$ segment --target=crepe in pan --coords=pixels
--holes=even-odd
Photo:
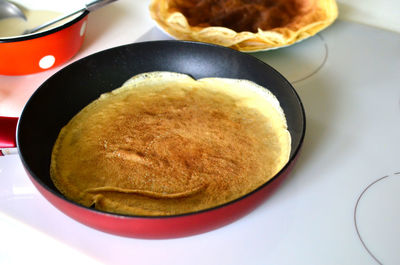
[[[111,92],[104,94],[84,108],[61,130],[53,149],[50,173],[55,186],[69,199],[85,206],[109,212],[131,215],[159,216],[180,214],[202,210],[226,203],[249,193],[275,176],[285,165],[289,159],[291,140],[287,127],[285,116],[276,97],[272,93],[250,81],[220,78],[207,78],[196,80],[187,75],[169,72],[152,72],[138,75],[130,79],[121,87]]]

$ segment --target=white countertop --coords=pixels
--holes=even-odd
[[[400,6],[400,1],[396,0],[384,0],[380,1],[372,0],[337,0],[339,7],[339,18],[342,20],[350,21],[364,24],[375,27],[400,33],[400,18],[399,14]]]
[[[371,1],[340,0],[339,4],[355,13],[380,11],[366,23],[346,11],[338,22],[316,36],[288,48],[253,54],[277,69],[294,85],[304,104],[307,120],[307,131],[303,149],[294,170],[278,191],[255,211],[234,223],[217,230],[191,237],[167,240],[144,240],[113,236],[87,227],[65,216],[46,201],[31,184],[17,156],[0,157],[0,264],[62,264],[294,264],[378,264],[375,259],[385,264],[400,264],[400,226],[400,213],[398,205],[400,198],[399,120],[400,108],[399,72],[400,66],[400,35],[391,21],[392,14],[400,10],[398,1],[380,1],[374,9]],[[79,53],[71,62],[100,50],[137,41],[168,38],[155,28],[147,12],[148,1],[122,0],[90,14],[85,42]],[[33,75],[13,77],[0,76],[0,115],[19,116],[25,103],[36,88],[60,68]],[[386,26],[372,22],[380,15],[382,6],[387,7]],[[356,21],[377,26],[371,27],[344,21]],[[363,1],[363,6],[353,11]]]

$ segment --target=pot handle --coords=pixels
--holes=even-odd
[[[10,150],[10,148],[16,148],[16,130],[18,121],[18,117],[8,117],[0,116],[0,156],[2,156],[6,154],[15,153]]]
[[[115,1],[117,0],[93,0],[87,3],[86,4],[86,10],[91,11],[93,11],[106,5]]]

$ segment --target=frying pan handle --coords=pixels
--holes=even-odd
[[[10,153],[8,149],[11,148],[15,148],[16,146],[16,130],[18,121],[18,117],[8,117],[0,116],[0,156]]]

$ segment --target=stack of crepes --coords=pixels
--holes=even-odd
[[[211,208],[236,199],[258,188],[276,175],[286,164],[289,159],[292,139],[287,128],[285,116],[276,97],[272,93],[250,81],[220,78],[207,78],[196,80],[184,74],[165,72],[152,72],[138,75],[127,81],[122,87],[103,95],[80,111],[61,131],[53,149],[50,174],[55,186],[69,199],[86,206],[109,212],[132,215],[160,216],[187,213]]]
[[[247,52],[258,51],[287,46],[314,35],[334,22],[338,15],[338,9],[335,0],[152,0],[150,7],[150,14],[162,29],[177,39],[205,42],[224,46]]]

